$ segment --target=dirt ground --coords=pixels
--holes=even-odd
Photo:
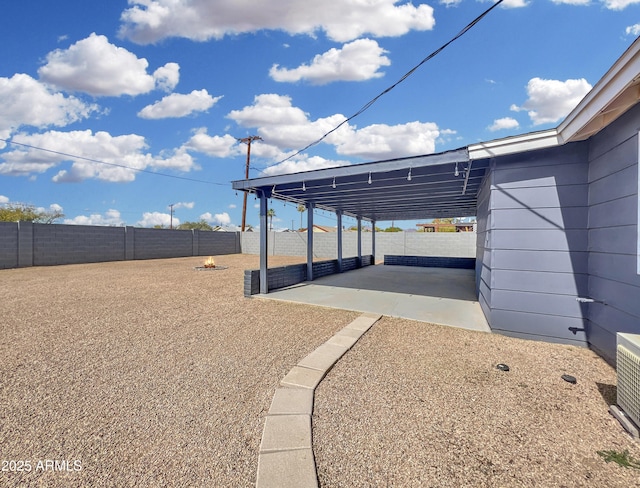
[[[297,362],[359,315],[352,312],[243,297],[243,270],[258,267],[258,256],[235,255],[215,257],[224,270],[195,271],[205,258],[184,258],[0,270],[0,486],[124,486],[245,487],[254,486],[260,440],[265,416],[278,383]],[[640,471],[606,462],[596,451],[613,450],[640,458],[640,445],[633,442],[606,410],[615,395],[615,371],[589,350],[484,334],[383,317],[337,364],[317,389],[314,417],[314,446],[321,486],[467,486],[478,487],[563,486],[640,487]],[[272,257],[270,265],[299,262],[299,258]],[[576,386],[559,379],[564,372],[578,377]],[[498,361],[511,365],[508,374],[494,368]]]

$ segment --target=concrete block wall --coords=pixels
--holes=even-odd
[[[83,226],[54,224],[34,224],[30,222],[0,222],[0,269],[21,267],[72,264],[140,259],[145,259],[232,254],[241,252],[239,233],[229,233],[151,229],[128,227]]]
[[[428,256],[476,257],[476,236],[475,232],[441,233],[427,233],[407,232],[391,233],[377,232],[376,237],[376,260],[382,260],[386,254],[399,255]],[[307,248],[306,233],[270,232],[268,236],[268,245],[269,255],[306,256]],[[314,258],[337,258],[337,233],[314,233]],[[259,232],[246,232],[241,234],[241,249],[244,254],[259,254]],[[357,256],[357,232],[343,232],[343,256]],[[362,255],[371,254],[371,232],[362,232]]]
[[[268,285],[268,290],[274,290],[297,284],[307,280],[307,263],[305,263],[269,268],[267,273]],[[249,296],[260,293],[260,274],[259,270],[245,270],[244,279],[244,295]],[[318,278],[338,273],[338,262],[336,258],[332,260],[319,261],[313,262],[313,272],[314,278]],[[343,270],[346,271],[373,264],[373,255],[362,256],[362,263],[358,263],[357,257],[343,259]]]
[[[474,258],[449,257],[435,256],[407,256],[385,255],[384,260],[384,265],[398,265],[403,266],[426,267],[452,268],[463,269],[475,269],[476,259]]]
[[[62,225],[31,224],[33,231],[33,266],[41,266],[124,260],[124,245],[125,235],[124,228],[118,227]],[[20,241],[24,240],[26,222],[21,222]],[[29,265],[30,264],[20,263],[20,267]]]
[[[0,222],[0,269],[13,268],[18,267],[18,231],[18,223],[10,222]]]

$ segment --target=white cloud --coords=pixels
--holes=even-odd
[[[226,157],[239,153],[237,146],[237,139],[227,134],[223,136],[211,136],[207,134],[206,128],[199,128],[184,146],[185,148],[216,157]]]
[[[496,119],[491,126],[488,127],[489,130],[493,132],[506,129],[515,129],[519,127],[518,121],[510,117],[503,117],[505,118]]]
[[[194,90],[189,94],[180,94],[174,93],[167,96],[152,105],[148,105],[138,112],[138,116],[145,119],[153,119],[176,118],[187,116],[195,112],[203,112],[209,109],[218,101],[223,97],[213,97],[208,93],[206,89],[202,90]]]
[[[173,220],[170,214],[158,212],[143,212],[143,218],[135,224],[141,227],[149,227],[160,226],[169,228],[172,223],[174,228],[181,224],[180,223],[179,219],[173,216]]]
[[[255,97],[253,105],[231,112],[228,116],[244,127],[256,128],[263,141],[252,144],[252,155],[278,160],[284,159],[286,150],[299,149],[319,139],[346,119],[341,113],[311,121],[306,112],[292,105],[290,97],[272,94],[263,94]],[[345,124],[324,139],[323,143],[333,145],[338,154],[374,159],[398,157],[433,153],[437,141],[443,136],[452,135],[452,131],[439,129],[435,123],[415,121],[398,125],[374,124],[361,129]]]
[[[373,159],[403,157],[417,155],[434,153],[436,141],[440,136],[441,132],[437,125],[430,122],[424,123],[416,121],[392,126],[384,124],[376,124],[352,131],[338,143],[336,149],[339,154],[350,155]]]
[[[230,209],[234,209],[237,208],[237,205],[235,204],[231,204],[227,207]]]
[[[207,212],[201,215],[200,214],[200,219],[212,224],[219,225],[223,226],[230,225],[231,219],[228,213],[224,212],[213,215],[209,212]]]
[[[309,120],[308,115],[301,109],[292,105],[290,97],[276,94],[264,94],[254,97],[254,104],[231,112],[227,115],[243,127],[258,128],[258,134],[264,139],[265,143],[256,145],[256,155],[269,144],[281,149],[300,148],[316,140],[346,119],[343,115],[338,114],[325,118],[321,118],[314,121]],[[334,140],[340,136],[342,128],[329,138],[327,142]],[[254,145],[252,145],[252,155],[254,152]]]
[[[591,1],[592,0],[552,0],[553,3],[558,4],[565,4],[579,6],[583,6],[590,5]]]
[[[155,80],[157,88],[169,92],[173,90],[178,84],[180,75],[179,74],[180,66],[176,63],[171,62],[166,64],[166,65],[155,70],[153,76]]]
[[[380,47],[375,40],[365,39],[359,39],[344,45],[341,50],[333,48],[323,54],[315,56],[311,64],[304,64],[294,69],[281,68],[276,64],[270,69],[270,75],[275,81],[284,82],[294,82],[302,80],[307,80],[313,84],[321,85],[336,81],[361,81],[384,76],[379,70],[383,66],[389,66],[392,62],[384,55],[386,51]]]
[[[123,226],[124,222],[119,211],[114,209],[110,209],[104,214],[90,214],[89,216],[81,215],[77,216],[72,219],[64,219],[63,224],[81,225],[113,226]]]
[[[540,79],[536,77],[530,80],[527,85],[528,100],[521,106],[512,105],[510,110],[517,111],[526,110],[534,125],[538,125],[557,122],[570,113],[573,109],[592,88],[590,84],[584,79],[570,79],[565,81]]]
[[[170,62],[150,76],[147,72],[148,62],[125,49],[111,44],[105,36],[92,33],[89,37],[75,43],[65,50],[58,49],[49,53],[46,58],[47,62],[38,72],[42,80],[67,90],[84,92],[96,96],[138,95],[152,91],[157,85],[165,90],[177,82],[178,65]]]
[[[178,209],[182,208],[193,209],[195,205],[195,202],[177,202],[179,203],[175,203],[173,206],[174,209]]]
[[[528,6],[530,4],[525,0],[504,0],[501,6],[505,8],[520,8]]]
[[[41,128],[56,126],[61,127],[86,118],[93,112],[98,110],[98,106],[94,104],[87,104],[74,97],[66,97],[62,94],[54,92],[41,83],[26,74],[16,74],[9,78],[0,77],[0,126],[0,136],[7,139],[12,132],[22,126],[30,126]]]
[[[324,31],[329,38],[338,42],[346,42],[369,34],[374,37],[401,36],[412,30],[432,30],[435,24],[432,7],[425,4],[415,6],[411,3],[397,4],[400,0],[334,0],[330,2],[310,2],[306,0],[280,0],[276,2],[266,0],[240,1],[232,2],[225,0],[129,0],[130,7],[121,14],[122,23],[120,35],[142,44],[154,43],[168,37],[183,37],[198,41],[221,38],[225,36],[262,30],[281,30],[291,34],[305,34],[313,36],[319,31]]]
[[[90,130],[65,132],[51,131],[40,134],[19,134],[14,137],[14,141],[34,146],[34,148],[16,146],[16,149],[2,153],[0,161],[0,174],[24,176],[42,173],[65,162],[72,161],[70,169],[62,169],[53,178],[53,182],[76,182],[88,179],[95,179],[112,182],[126,182],[135,180],[136,170],[160,168],[187,171],[198,168],[191,156],[182,148],[176,150],[172,153],[155,156],[144,152],[147,147],[144,137],[134,134],[113,136],[106,132],[98,132],[94,133]],[[45,148],[50,151],[36,150],[35,146]],[[100,161],[106,164],[90,161],[86,159]],[[75,155],[80,157],[66,156],[65,154]]]
[[[288,160],[268,167],[262,172],[266,176],[270,176],[282,174],[288,174],[327,168],[342,166],[350,164],[348,161],[340,161],[328,160],[318,156],[308,157],[305,155],[301,155],[295,159]]]
[[[462,1],[463,0],[440,0],[440,2],[439,3],[446,6],[447,7],[455,7],[459,5]]]
[[[631,26],[628,26],[625,30],[626,35],[631,35],[636,36],[640,35],[640,24],[635,24]]]
[[[0,204],[5,204],[9,202],[10,200],[9,198],[3,195],[0,195]]]
[[[640,3],[640,0],[604,0],[605,7],[611,10],[622,10],[630,5]]]

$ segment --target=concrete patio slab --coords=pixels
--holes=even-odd
[[[325,277],[310,282],[279,290],[275,290],[265,295],[254,295],[257,297],[303,303],[403,318],[479,331],[491,332],[476,296],[475,289],[475,271],[463,269],[427,268],[403,266],[377,265]]]
[[[275,415],[266,417],[260,449],[260,453],[275,451],[279,451],[301,449],[311,449],[311,419],[310,415]]]
[[[257,473],[256,488],[318,488],[318,482],[316,472],[316,468],[312,449],[301,449],[303,450],[283,451],[265,453],[261,454],[259,460]]]
[[[320,383],[326,372],[298,366],[294,366],[286,376],[280,382],[281,386],[297,388],[305,388],[313,390]]]
[[[324,343],[298,363],[298,366],[325,372],[329,370],[344,354],[349,349],[346,347],[328,343]]]
[[[311,415],[313,411],[313,407],[314,391],[310,389],[298,388],[278,388],[275,392],[268,415]]]

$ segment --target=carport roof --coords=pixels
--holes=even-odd
[[[340,211],[345,215],[372,221],[403,220],[443,217],[460,217],[476,215],[477,195],[488,164],[487,161],[470,161],[468,149],[464,148],[442,153],[331,168],[292,174],[234,181],[233,189],[265,194],[269,197],[299,204],[311,203],[317,208],[334,212]]]

